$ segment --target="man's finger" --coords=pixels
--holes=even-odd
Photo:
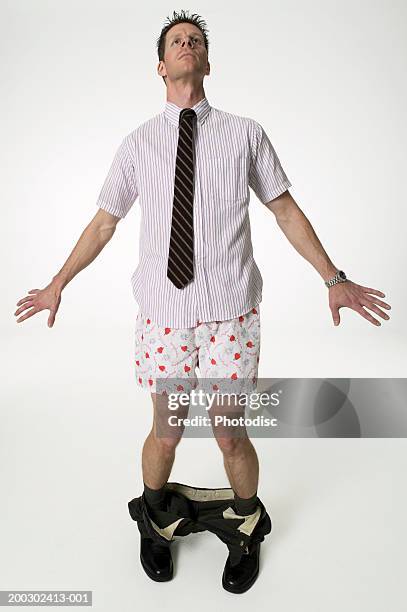
[[[18,306],[25,302],[30,301],[32,301],[34,299],[33,296],[25,296],[25,297],[19,300],[16,304]]]
[[[336,326],[340,324],[339,306],[338,308],[337,306],[332,308],[332,315],[335,327]]]
[[[18,323],[21,322],[30,317],[34,315],[37,311],[34,307],[33,309],[15,321]]]
[[[367,308],[371,310],[386,320],[390,319],[389,315],[381,310],[378,306],[376,306],[373,302],[365,301],[363,305]]]
[[[381,306],[390,310],[391,308],[391,306],[385,302],[377,298],[371,298],[371,301]]]
[[[371,288],[364,287],[362,288],[366,291],[365,292],[369,293],[383,297],[385,297],[385,294],[382,292],[378,290]]]
[[[20,308],[19,308],[15,311],[14,315],[17,316],[22,312],[27,309],[33,307],[32,301],[24,303]]]
[[[376,319],[361,306],[357,307],[356,305],[353,310],[355,310],[365,318],[372,323],[377,326],[381,325],[380,321]]]
[[[50,309],[50,314],[48,318],[48,327],[52,327],[55,321],[56,312],[58,311]]]

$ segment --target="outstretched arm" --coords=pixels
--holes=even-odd
[[[113,215],[100,208],[88,225],[83,231],[77,243],[61,269],[44,289],[32,289],[28,291],[28,295],[17,302],[18,310],[13,314],[17,316],[24,311],[29,310],[15,322],[19,323],[45,309],[49,309],[48,326],[52,328],[61,299],[61,292],[77,273],[86,267],[94,260],[114,234],[118,222],[120,218]]]
[[[282,194],[265,205],[275,214],[277,223],[295,249],[313,266],[325,281],[333,277],[338,269],[332,262],[323,247],[308,219],[287,190]],[[335,326],[340,323],[339,308],[344,307],[350,307],[372,323],[378,326],[382,324],[364,308],[370,309],[386,321],[390,317],[376,305],[390,310],[391,306],[375,296],[385,297],[384,293],[378,290],[362,286],[348,280],[344,282],[336,284],[329,288],[329,305]]]

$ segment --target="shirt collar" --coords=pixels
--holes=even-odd
[[[165,105],[164,112],[165,117],[175,126],[178,127],[179,125],[179,115],[182,109],[182,108],[171,102],[167,100]],[[196,113],[197,117],[197,121],[203,124],[211,110],[211,107],[206,97],[204,97],[196,104],[192,108]]]

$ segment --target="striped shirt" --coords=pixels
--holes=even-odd
[[[253,119],[232,114],[212,107],[205,96],[193,108],[197,115],[194,125],[194,279],[180,290],[167,277],[168,258],[171,227],[180,106],[167,101],[162,112],[142,124],[124,138],[117,150],[97,200],[97,206],[117,217],[124,218],[138,197],[141,210],[141,218],[138,265],[131,278],[134,297],[142,312],[159,325],[177,328],[195,327],[199,322],[223,321],[242,315],[261,302],[263,280],[253,256],[249,215],[250,186],[262,204],[266,204],[291,187],[276,152],[262,126]]]

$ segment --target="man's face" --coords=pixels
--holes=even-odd
[[[199,28],[189,23],[178,23],[167,31],[165,45],[164,60],[159,62],[158,69],[160,76],[167,76],[167,80],[175,81],[190,76],[202,81],[204,76],[209,74],[210,68],[203,36]]]

